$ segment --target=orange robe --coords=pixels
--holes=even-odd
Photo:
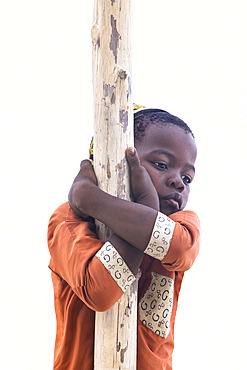
[[[123,292],[96,254],[105,244],[97,239],[93,219],[83,220],[75,215],[67,202],[58,208],[51,217],[48,229],[48,242],[51,258],[49,266],[52,272],[52,278],[54,289],[54,301],[57,325],[54,355],[54,370],[92,370],[94,357],[94,325],[95,311],[104,311],[110,308],[121,296]],[[172,369],[172,355],[174,344],[174,325],[179,293],[184,273],[191,267],[199,251],[199,243],[200,227],[198,218],[193,211],[180,211],[168,217],[176,222],[170,245],[167,253],[162,261],[145,254],[140,268],[142,273],[139,283],[138,294],[139,309],[138,316],[138,336],[137,369],[142,370],[158,369],[168,370]]]

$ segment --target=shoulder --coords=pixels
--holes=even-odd
[[[66,202],[58,207],[53,213],[50,218],[48,228],[48,234],[53,234],[54,230],[60,225],[65,224],[68,226],[74,226],[79,225],[84,228],[89,229],[94,229],[95,226],[94,221],[95,220],[90,217],[86,218],[82,218],[76,215],[70,207],[68,202]]]
[[[72,210],[69,205],[69,202],[65,202],[56,209],[53,213],[51,217],[51,219],[54,218],[66,220],[72,220],[70,221],[80,220],[80,219]]]
[[[190,223],[200,228],[200,220],[197,214],[193,211],[189,210],[184,210],[186,211],[180,211],[173,214],[168,217],[172,219],[172,220],[176,222],[181,223],[185,222],[186,223]]]

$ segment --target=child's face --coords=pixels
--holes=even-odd
[[[195,141],[191,134],[186,132],[181,128],[172,124],[157,124],[149,126],[146,131],[144,136],[141,141],[135,144],[141,163],[147,170],[157,191],[160,202],[160,211],[167,215],[171,214],[184,209],[188,200],[190,189],[190,184],[194,177],[195,173],[194,165],[196,158],[197,151]]]

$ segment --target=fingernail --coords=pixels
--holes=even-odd
[[[128,153],[130,156],[134,156],[135,154],[135,148],[132,148],[132,147],[128,149]]]

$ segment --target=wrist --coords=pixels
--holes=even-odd
[[[113,235],[110,237],[109,241],[114,247],[118,252],[126,263],[129,268],[133,273],[135,275],[137,275],[140,266],[143,258],[143,252],[138,249],[135,248],[127,242],[115,234],[111,234]]]
[[[158,197],[155,194],[154,196],[150,195],[143,195],[145,196],[141,196],[136,199],[136,203],[141,204],[145,206],[149,207],[158,211],[160,210],[160,206]]]

